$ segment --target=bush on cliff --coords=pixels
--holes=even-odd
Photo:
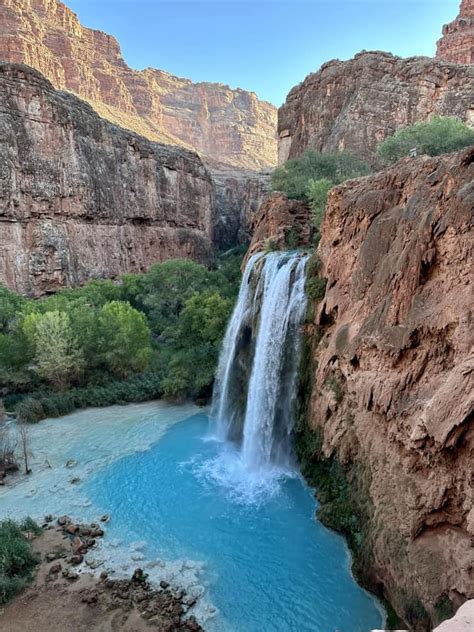
[[[22,526],[11,520],[3,520],[0,524],[0,604],[4,604],[13,596],[25,587],[32,579],[37,560],[32,551],[29,543],[22,530]],[[37,533],[38,526],[29,519],[23,526],[27,528],[34,526]]]
[[[283,165],[274,170],[272,177],[272,186],[274,190],[283,191],[291,199],[299,199],[306,200],[311,210],[312,222],[315,231],[314,238],[315,246],[319,240],[319,230],[323,217],[329,191],[334,186],[343,182],[348,179],[370,174],[370,169],[362,160],[357,157],[345,152],[333,153],[320,153],[308,149],[301,157],[289,160]]]
[[[468,146],[474,143],[474,130],[470,128],[458,118],[433,116],[428,122],[421,122],[399,129],[390,137],[381,142],[378,147],[378,155],[387,163],[393,163],[405,156],[409,155],[411,150],[416,148],[418,154],[426,154],[433,156],[458,150]]]
[[[306,200],[310,199],[311,191],[307,188],[311,181],[324,181],[333,185],[341,183],[348,179],[366,175],[370,172],[369,168],[362,160],[355,156],[345,152],[333,153],[320,153],[313,150],[306,150],[301,157],[289,160],[274,171],[272,175],[272,189],[285,192],[290,199],[301,199]]]

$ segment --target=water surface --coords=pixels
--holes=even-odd
[[[43,422],[32,429],[35,474],[0,493],[0,509],[2,514],[43,516],[45,512],[68,513],[87,520],[106,512],[111,514],[104,545],[96,554],[115,564],[117,572],[127,572],[138,565],[146,567],[151,576],[186,585],[195,594],[205,593],[198,615],[204,618],[217,609],[205,628],[216,632],[365,632],[382,625],[382,616],[377,603],[355,583],[350,573],[348,553],[342,538],[326,529],[314,519],[315,503],[312,493],[297,476],[269,477],[254,485],[243,476],[239,466],[239,455],[229,447],[208,439],[208,417],[194,407],[143,404],[135,406],[86,411],[60,419]],[[44,460],[49,458],[51,468],[45,467]],[[78,462],[66,468],[69,459]]]

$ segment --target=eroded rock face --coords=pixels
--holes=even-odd
[[[307,149],[327,152],[344,151],[354,153],[373,163],[377,144],[400,127],[428,119],[431,114],[456,116],[474,125],[474,106],[472,99],[474,88],[474,66],[463,66],[433,59],[419,57],[403,59],[381,52],[361,52],[348,62],[331,61],[323,65],[320,71],[310,75],[290,92],[284,105],[279,109],[278,118],[279,148],[279,164],[290,158],[297,157]]]
[[[452,22],[443,27],[443,37],[438,41],[436,56],[441,59],[460,64],[474,64],[474,0],[462,0],[460,8],[460,12],[457,18]]]
[[[215,215],[213,223],[213,230],[214,242],[221,251],[232,247],[237,244],[250,242],[252,230],[252,225],[257,212],[265,196],[271,187],[269,172],[255,172],[227,167],[223,165],[205,163],[210,172],[214,186],[215,198]]]
[[[274,165],[276,161],[276,107],[266,102],[260,101],[254,93],[239,89],[234,90],[225,85],[212,83],[195,83],[153,68],[137,71],[129,68],[123,59],[118,42],[108,34],[83,27],[74,13],[58,0],[2,0],[0,7],[0,60],[27,64],[37,69],[49,79],[56,88],[71,91],[88,101],[100,115],[123,127],[130,129],[152,140],[180,145],[224,163],[256,170]]]
[[[268,194],[263,201],[251,223],[252,239],[243,264],[255,253],[263,250],[267,247],[278,249],[290,249],[308,245],[311,236],[310,211],[305,202],[298,200],[289,200],[285,194],[278,192]]]
[[[89,105],[70,94],[57,92],[38,72],[25,66],[0,63],[0,281],[23,293],[35,296],[56,290],[66,285],[79,285],[91,278],[113,278],[126,272],[146,270],[152,263],[173,257],[183,257],[203,261],[211,260],[213,246],[214,190],[210,174],[197,155],[186,150],[152,142],[101,119]]]
[[[366,540],[365,574],[374,586],[383,586],[386,596],[413,629],[425,630],[439,619],[439,607],[449,599],[453,607],[474,596],[474,417],[473,292],[474,148],[438,158],[405,159],[386,171],[341,185],[330,192],[318,251],[327,283],[326,294],[317,309],[313,336],[315,368],[309,417],[311,427],[322,432],[324,454],[333,455],[342,463],[366,521],[363,530]]]

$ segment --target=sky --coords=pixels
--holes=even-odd
[[[443,23],[449,22],[457,16],[460,0],[163,0],[64,0],[67,5],[77,13],[82,24],[114,35],[119,41],[125,61],[133,68],[155,67],[194,81],[213,81],[256,92],[258,97],[279,106],[283,103],[289,90],[330,59],[348,59],[361,50],[385,50],[401,56],[424,55],[433,56]]]

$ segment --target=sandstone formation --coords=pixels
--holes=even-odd
[[[74,13],[58,0],[3,0],[0,4],[0,60],[26,64],[35,68],[47,77],[56,88],[71,91],[88,101],[100,115],[123,127],[130,129],[150,139],[183,146],[218,161],[250,169],[258,169],[274,165],[276,161],[276,110],[273,105],[259,100],[254,93],[214,83],[195,83],[153,68],[137,71],[128,67],[122,57],[118,42],[109,34],[83,27]]]
[[[300,84],[291,90],[284,105],[280,108],[278,116],[279,150],[279,164],[290,158],[297,157],[307,149],[327,152],[346,151],[356,154],[372,162],[377,144],[398,128],[415,122],[427,120],[431,114],[456,116],[474,125],[474,66],[459,65],[440,60],[418,57],[403,59],[381,52],[361,52],[348,62],[331,61],[323,65],[319,72],[310,75]]]
[[[474,64],[474,0],[462,0],[460,8],[460,12],[457,18],[452,22],[443,27],[443,37],[438,41],[436,57],[447,61],[460,64]]]
[[[90,278],[113,278],[126,272],[145,270],[154,262],[173,257],[186,257],[201,261],[210,261],[213,246],[214,192],[211,177],[198,156],[184,149],[155,143],[118,127],[100,118],[89,105],[72,95],[55,91],[49,82],[36,71],[26,66],[0,63],[0,276],[0,280],[20,292],[34,296],[56,290],[65,285],[78,285]]]
[[[327,279],[327,291],[316,312],[314,327],[321,339],[314,346],[315,370],[309,416],[311,427],[322,432],[322,447],[326,456],[335,455],[344,468],[356,496],[365,535],[363,571],[373,587],[382,586],[385,595],[412,629],[427,630],[439,620],[441,612],[474,597],[474,419],[473,292],[474,148],[437,158],[406,159],[387,171],[337,187],[330,192],[318,253],[322,263],[321,275]]]
[[[306,327],[313,361],[306,378],[310,393],[306,422],[318,448],[313,458],[335,459],[341,464],[349,485],[348,495],[355,508],[359,554],[354,560],[359,579],[373,589],[383,593],[412,630],[428,630],[474,595],[474,416],[473,294],[474,148],[435,158],[404,159],[390,169],[340,185],[330,191],[317,258],[307,272],[328,279],[323,299],[314,302],[314,319]],[[291,223],[289,204],[280,194],[270,197],[257,216],[251,250],[257,249]],[[307,230],[307,213],[292,213],[298,235]]]
[[[254,217],[251,224],[252,239],[243,264],[255,253],[269,248],[284,249],[308,245],[311,235],[310,214],[308,206],[302,200],[289,200],[285,194],[277,192],[267,195]]]

